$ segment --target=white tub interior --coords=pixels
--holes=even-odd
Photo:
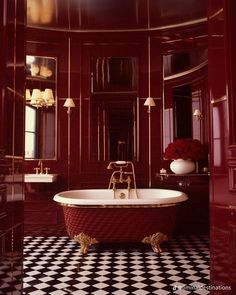
[[[182,202],[188,199],[187,195],[180,191],[164,189],[137,189],[137,194],[138,198],[136,198],[136,193],[134,189],[131,189],[130,194],[128,199],[128,191],[124,189],[117,189],[115,193],[115,199],[113,190],[103,189],[89,189],[87,190],[74,190],[61,192],[55,195],[54,198],[55,201],[63,204],[74,205],[112,205],[156,205],[173,204],[177,203]],[[126,198],[121,200],[118,196],[122,192],[126,194]]]

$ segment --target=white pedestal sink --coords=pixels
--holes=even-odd
[[[55,182],[57,178],[58,174],[25,174],[24,179],[25,182],[28,183],[44,183],[42,182],[50,183]]]

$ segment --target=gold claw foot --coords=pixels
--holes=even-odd
[[[98,241],[94,238],[92,238],[82,232],[78,235],[74,236],[74,240],[79,243],[81,247],[80,248],[80,253],[85,254],[88,252],[89,248],[90,245],[98,243]]]
[[[167,236],[164,234],[160,232],[158,232],[156,233],[144,238],[142,241],[144,243],[150,244],[154,252],[158,254],[162,252],[162,250],[160,246],[161,243],[168,240]]]

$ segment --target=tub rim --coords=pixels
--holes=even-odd
[[[141,205],[135,204],[124,205],[126,204],[115,205],[105,204],[95,205],[91,205],[73,204],[69,204],[56,201],[58,204],[58,205],[66,207],[75,208],[154,208],[167,207],[171,207],[181,205],[179,204],[185,201],[182,201],[177,203],[159,204],[145,204]]]
[[[179,205],[183,202],[184,202],[189,199],[188,198],[187,194],[181,191],[175,190],[165,189],[151,188],[151,190],[161,190],[174,191],[180,193],[179,197],[183,199],[182,200],[178,200],[178,199],[175,201],[171,200],[171,202],[151,203],[137,204],[133,203],[127,203],[129,204],[122,203],[118,204],[118,202],[113,204],[113,203],[108,204],[104,203],[108,200],[102,200],[105,202],[97,204],[92,204],[91,202],[88,204],[83,203],[77,204],[67,202],[63,202],[63,200],[60,200],[61,197],[60,194],[67,193],[71,191],[83,191],[83,189],[72,190],[62,191],[58,193],[55,194],[53,200],[57,202],[60,206],[75,208],[154,208],[167,207],[171,207]],[[107,189],[91,189],[92,190],[90,191],[102,190],[106,190],[107,192]],[[149,190],[149,188],[142,188],[145,190]],[[90,189],[85,189],[85,192],[86,191],[91,190]],[[59,197],[59,201],[55,198]],[[120,201],[117,199],[113,199],[111,200],[116,200]],[[87,200],[85,199],[80,199],[83,200]]]

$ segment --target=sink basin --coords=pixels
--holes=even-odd
[[[48,183],[55,182],[57,178],[57,174],[25,174],[25,182],[30,183],[28,182],[39,183],[46,182]]]

